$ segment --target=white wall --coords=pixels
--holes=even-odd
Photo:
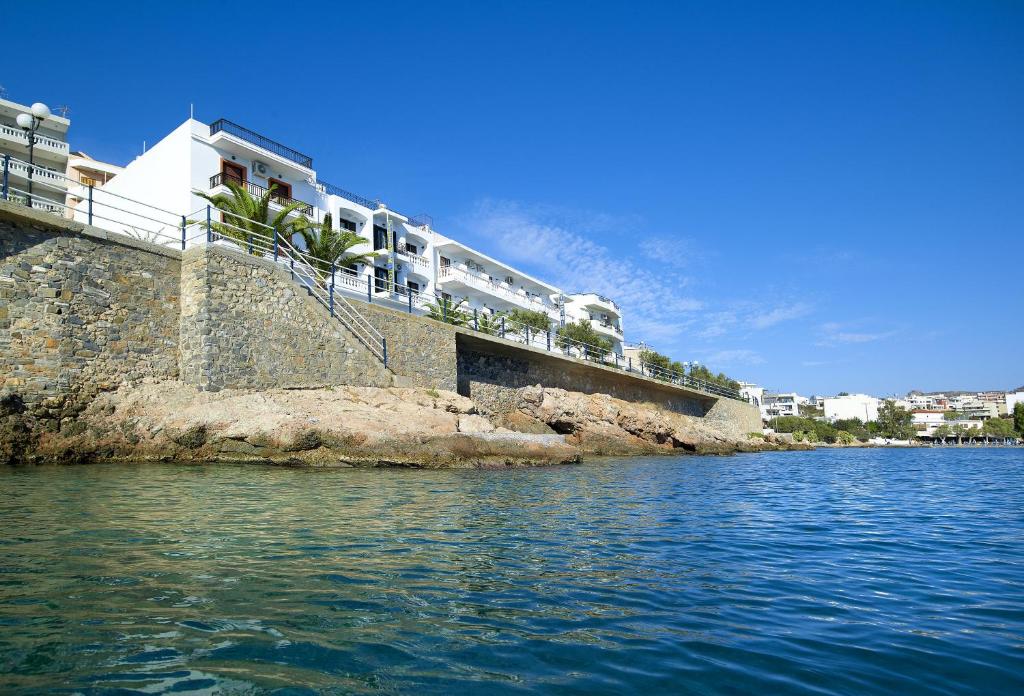
[[[172,246],[180,243],[180,216],[188,212],[190,181],[189,175],[191,122],[186,121],[144,153],[128,164],[120,174],[101,188],[94,190],[93,224],[109,230]],[[87,203],[81,202],[75,210],[75,221],[87,222]],[[167,236],[156,236],[157,232]]]
[[[861,394],[824,398],[824,417],[831,422],[841,419],[859,418],[862,422],[877,421],[880,400],[870,396]]]

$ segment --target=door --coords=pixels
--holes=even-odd
[[[244,185],[247,180],[247,171],[245,167],[234,162],[222,160],[222,166],[221,170],[222,178],[222,183],[229,181]]]
[[[379,293],[388,291],[388,271],[386,268],[374,267],[375,287],[375,292]]]

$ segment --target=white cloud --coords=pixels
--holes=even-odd
[[[717,351],[706,356],[705,361],[709,368],[715,370],[728,367],[745,366],[763,364],[766,360],[757,352],[750,349],[730,349]]]
[[[898,334],[897,330],[880,331],[874,331],[854,330],[855,327],[834,322],[828,322],[820,326],[822,335],[815,345],[830,347],[840,345],[863,344],[886,340]]]
[[[750,321],[751,327],[755,329],[765,329],[776,325],[782,322],[804,317],[811,312],[812,308],[808,303],[802,302],[798,302],[793,304],[780,306],[763,313],[758,313],[753,316]]]
[[[656,273],[646,267],[593,241],[593,233],[622,233],[637,225],[637,220],[619,220],[606,215],[595,215],[544,207],[527,207],[509,202],[487,200],[478,204],[465,224],[476,234],[490,240],[501,259],[535,268],[544,277],[570,292],[593,291],[612,297],[623,309],[627,335],[632,339],[642,339],[656,345],[660,342],[674,343],[695,323],[696,312],[704,307],[704,303],[681,290],[688,285],[690,279],[662,268]]]

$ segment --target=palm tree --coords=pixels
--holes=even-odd
[[[348,251],[353,247],[368,241],[349,229],[334,230],[331,213],[327,213],[319,227],[311,223],[298,222],[297,229],[303,240],[307,253],[315,259],[314,264],[322,275],[330,274],[333,264],[340,266],[350,266],[356,263],[370,264],[377,253],[372,251],[359,254]]]
[[[212,196],[206,193],[196,192],[200,197],[208,201],[222,213],[223,222],[211,222],[211,228],[222,236],[247,245],[252,237],[270,237],[273,233],[270,228],[277,229],[282,238],[290,242],[292,237],[300,228],[309,224],[308,220],[303,216],[293,220],[287,220],[288,216],[298,209],[307,206],[304,202],[296,201],[287,204],[278,196],[273,195],[278,185],[272,184],[262,196],[255,197],[240,183],[225,177],[224,182],[232,194],[219,193]],[[284,206],[282,210],[272,217],[269,206],[272,199]],[[262,245],[254,246],[253,253],[260,256],[267,250],[265,241]]]
[[[436,320],[452,324],[456,326],[465,326],[472,318],[459,308],[465,303],[465,299],[461,299],[456,301],[446,301],[442,299],[437,299],[434,303],[426,305],[429,317]]]

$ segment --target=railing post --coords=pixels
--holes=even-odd
[[[546,342],[547,346],[546,347],[547,351],[551,351],[551,333],[550,329],[548,329],[546,338]]]
[[[632,358],[630,357],[626,359],[628,360],[627,367],[627,371],[632,372],[633,368],[632,367]]]
[[[248,252],[251,256],[253,252],[253,247],[252,234],[250,231],[247,236],[248,248]]]
[[[373,276],[367,276],[367,295],[368,303],[372,303],[372,288]]]
[[[473,314],[474,330],[479,332],[478,312],[479,311],[475,308],[474,307]]]
[[[503,315],[501,318],[501,338],[505,338],[506,331],[505,324],[505,318]]]
[[[529,346],[530,344],[530,328],[528,324],[525,328],[526,345]]]
[[[93,197],[94,187],[91,183],[88,187],[88,224],[92,225],[93,219]]]
[[[411,289],[410,289],[408,293],[408,312],[411,314],[413,310],[413,293]]]
[[[6,201],[8,199],[9,183],[9,169],[10,155],[5,154],[3,163],[2,188],[3,197]]]
[[[382,346],[383,364],[385,368],[387,368],[388,358],[387,344],[386,337],[382,337],[381,340]]]
[[[331,281],[329,291],[330,307],[330,311],[332,318],[334,315],[334,300],[335,282],[336,266],[334,261],[332,261],[331,266]]]
[[[274,260],[277,263],[279,255],[279,242],[278,240],[279,236],[278,229],[275,225],[273,232]]]
[[[181,217],[181,248],[184,252],[186,245],[186,218],[183,214]]]
[[[442,313],[443,321],[448,322],[448,302],[447,298],[442,298]]]
[[[294,258],[290,256],[289,257],[290,272],[292,280],[294,280]]]
[[[207,205],[206,225],[207,229],[207,243],[212,243],[212,238],[211,215],[211,206]]]
[[[619,355],[613,351],[615,368],[618,368],[618,361]]]

